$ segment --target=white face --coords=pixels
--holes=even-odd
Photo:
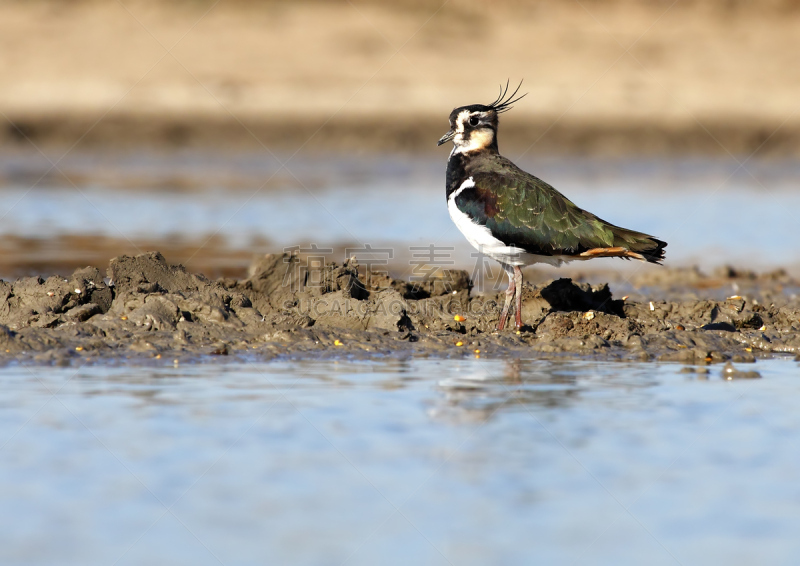
[[[457,116],[455,120],[454,153],[464,153],[483,149],[492,144],[494,137],[494,131],[491,125],[491,116],[486,112],[471,112],[468,110],[462,110]]]

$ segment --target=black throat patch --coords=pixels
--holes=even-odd
[[[467,164],[470,158],[468,154],[453,153],[447,162],[446,179],[446,198],[448,198],[453,192],[457,190],[460,186],[468,177],[466,170]]]

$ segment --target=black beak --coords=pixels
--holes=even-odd
[[[456,134],[456,130],[451,130],[448,132],[438,140],[437,146],[440,146],[445,143],[452,140]]]

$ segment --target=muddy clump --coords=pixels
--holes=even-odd
[[[70,365],[128,358],[183,360],[207,356],[238,355],[256,359],[341,355],[353,357],[427,355],[443,356],[486,355],[506,356],[577,355],[608,359],[658,360],[700,364],[731,361],[741,363],[777,353],[800,354],[800,300],[793,294],[733,295],[723,299],[685,299],[687,286],[698,293],[709,280],[736,280],[765,288],[773,284],[789,290],[798,286],[783,273],[765,279],[749,272],[728,270],[706,277],[697,270],[667,270],[659,276],[664,285],[685,287],[676,292],[676,300],[632,301],[614,297],[608,284],[592,285],[563,278],[538,285],[523,286],[522,330],[495,331],[505,294],[475,295],[467,272],[446,269],[420,281],[400,281],[384,275],[367,279],[355,259],[310,271],[296,254],[266,254],[253,263],[246,278],[211,280],[167,262],[159,252],[113,258],[104,275],[95,267],[86,267],[67,277],[25,278],[12,282],[0,281],[0,354],[6,359]],[[652,275],[646,285],[658,284]]]

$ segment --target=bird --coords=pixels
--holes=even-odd
[[[496,329],[504,330],[513,296],[515,300],[515,328],[521,329],[522,267],[542,262],[557,267],[567,262],[605,257],[616,257],[660,264],[665,258],[666,242],[650,235],[616,226],[579,207],[546,182],[523,170],[499,153],[498,146],[499,115],[508,111],[528,93],[516,97],[522,83],[509,95],[509,81],[504,87],[501,83],[499,98],[489,104],[475,104],[454,108],[449,116],[450,130],[438,140],[438,146],[453,141],[446,168],[446,194],[448,211],[452,220],[471,245],[481,253],[499,262],[507,275],[509,282],[504,305]]]

